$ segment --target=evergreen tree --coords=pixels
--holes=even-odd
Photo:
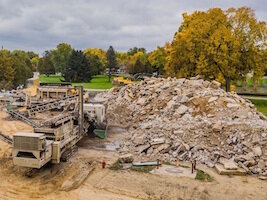
[[[64,73],[63,74],[64,77],[66,81],[71,82],[89,82],[91,79],[91,74],[92,76],[91,70],[88,64],[88,62],[85,56],[82,51],[78,50],[73,50],[69,60],[68,64]]]
[[[87,53],[86,56],[89,68],[91,69],[91,75],[97,75],[101,74],[102,71],[103,73],[104,68],[103,64],[97,55],[92,55],[94,54]]]
[[[115,51],[114,50],[112,46],[110,46],[108,50],[106,55],[107,59],[107,64],[106,68],[110,69],[109,70],[109,81],[110,83],[111,74],[111,70],[115,68],[116,68],[117,64]]]

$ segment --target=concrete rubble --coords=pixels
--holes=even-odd
[[[140,159],[160,159],[168,161],[191,161],[195,160],[199,163],[205,164],[209,167],[213,167],[217,164],[222,164],[232,169],[241,168],[249,174],[258,174],[262,176],[267,176],[267,121],[265,116],[257,112],[253,104],[249,101],[242,98],[235,93],[227,93],[222,89],[217,81],[209,82],[195,77],[190,79],[162,78],[149,78],[136,85],[130,85],[120,88],[115,88],[105,93],[97,95],[96,98],[106,99],[108,124],[125,126],[129,128],[129,134],[122,142],[119,151],[123,154],[131,153]]]

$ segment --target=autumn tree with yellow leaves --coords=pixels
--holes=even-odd
[[[219,8],[214,8],[204,12],[197,11],[190,15],[183,13],[183,21],[179,29],[174,35],[174,39],[166,51],[167,53],[165,67],[164,67],[166,75],[180,77],[190,77],[199,74],[203,75],[207,79],[217,79],[225,85],[226,91],[230,91],[230,87],[231,81],[244,80],[249,72],[253,74],[253,79],[255,82],[263,76],[267,64],[266,55],[266,22],[257,21],[253,10],[246,7],[235,9],[232,8],[224,11]]]
[[[150,53],[148,57],[148,61],[150,62],[154,72],[157,72],[157,74],[163,74],[164,72],[164,67],[166,59],[166,52],[164,47],[162,47],[158,46],[157,49],[156,49]]]

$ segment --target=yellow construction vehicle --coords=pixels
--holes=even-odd
[[[30,78],[26,80],[26,88],[21,91],[18,91],[18,93],[24,93],[25,97],[24,105],[20,105],[22,106],[19,110],[20,112],[24,112],[26,109],[27,105],[30,105],[31,103],[31,98],[37,95],[37,91],[39,86],[40,86],[40,80],[39,76],[35,76],[32,78]]]
[[[136,83],[128,79],[126,79],[123,77],[116,77],[115,79],[114,77],[112,84],[115,85],[123,85],[134,84]]]

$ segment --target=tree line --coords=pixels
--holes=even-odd
[[[46,51],[45,52],[42,58],[39,59],[38,65],[38,69],[41,74],[45,74],[48,76],[57,73],[61,73],[65,80],[71,82],[86,82],[90,81],[91,77],[95,75],[101,74],[107,69],[110,78],[112,72],[117,69],[121,66],[126,66],[129,73],[133,74],[140,73],[147,73],[151,74],[154,72],[156,72],[163,75],[164,71],[165,51],[163,47],[158,47],[154,52],[147,53],[145,48],[141,48],[135,47],[131,48],[128,52],[117,52],[111,45],[107,51],[97,48],[88,48],[83,51],[73,49],[70,45],[65,43],[61,43],[54,50]]]
[[[25,85],[27,79],[32,77],[33,75],[33,71],[35,71],[37,67],[36,57],[37,59],[38,55],[33,52],[27,52],[19,50],[12,51],[12,52],[8,50],[0,50],[0,89],[9,89],[16,88],[21,85]]]

